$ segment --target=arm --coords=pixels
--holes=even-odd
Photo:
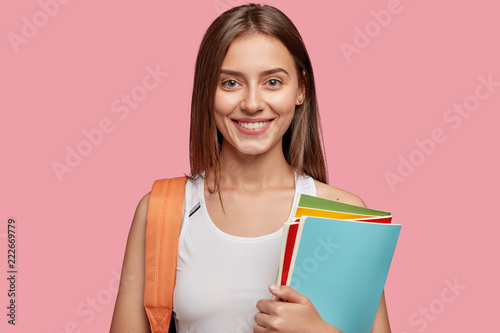
[[[385,297],[384,292],[383,292],[375,318],[374,322],[371,333],[391,333],[391,330],[385,301]]]
[[[110,333],[147,333],[151,332],[148,319],[144,307],[144,281],[145,247],[146,220],[149,197],[149,192],[140,201],[137,207],[129,233],[123,263],[119,288],[111,324]]]

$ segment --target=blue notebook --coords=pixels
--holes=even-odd
[[[309,298],[324,320],[340,329],[345,333],[370,333],[382,294],[400,231],[402,225],[392,224],[384,224],[302,216],[299,228],[299,245],[296,250],[290,286]]]

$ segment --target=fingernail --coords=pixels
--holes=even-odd
[[[278,291],[280,290],[280,286],[278,285],[271,284],[270,286],[269,284],[269,288],[274,291]]]

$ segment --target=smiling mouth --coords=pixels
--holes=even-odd
[[[271,122],[270,120],[266,122],[242,122],[236,121],[240,126],[246,129],[259,129],[265,126]]]

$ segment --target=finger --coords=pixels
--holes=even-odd
[[[256,323],[260,326],[265,328],[268,327],[268,322],[270,315],[266,313],[260,312],[259,312],[255,314],[254,319]]]
[[[310,301],[309,300],[306,296],[300,293],[294,289],[289,286],[285,286],[269,285],[269,289],[271,293],[281,299],[289,302],[302,304],[306,304]]]
[[[265,299],[262,299],[257,302],[256,306],[259,311],[263,313],[270,314],[271,314],[273,305],[273,302],[277,302],[278,301],[274,301]]]
[[[253,332],[256,333],[265,333],[267,330],[268,329],[262,326],[257,324],[257,325],[254,326]]]

